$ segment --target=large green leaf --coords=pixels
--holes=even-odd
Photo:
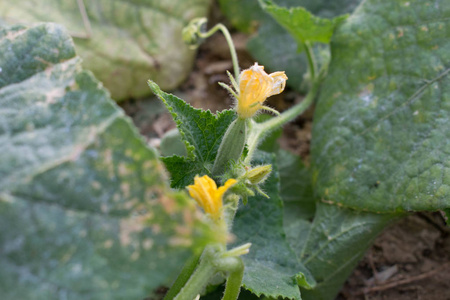
[[[303,76],[307,69],[307,62],[304,53],[298,53],[298,46],[296,41],[290,34],[259,6],[258,0],[221,0],[220,3],[222,10],[232,23],[235,26],[244,31],[253,31],[259,23],[258,33],[249,40],[247,47],[252,55],[260,64],[265,65],[268,69],[273,71],[284,70],[289,78],[287,84],[298,91],[301,87]],[[362,0],[337,0],[333,1],[321,0],[277,0],[273,2],[279,5],[290,8],[301,6],[307,9],[313,14],[323,18],[332,18],[342,14],[352,12],[357,5]],[[324,54],[326,61],[328,49],[321,47],[318,53],[319,59]],[[282,47],[274,47],[274,45],[282,45]]]
[[[259,0],[263,9],[274,17],[277,22],[281,25],[296,39],[299,44],[310,42],[314,42],[329,43],[334,30],[336,26],[346,19],[346,16],[339,16],[332,19],[321,18],[315,16],[304,8],[300,7],[287,8],[278,6],[269,0]]]
[[[450,132],[449,128],[450,98],[450,41],[448,33],[450,29],[450,2],[446,1],[431,5],[429,1],[421,0],[408,1],[368,0],[338,29],[332,41],[332,61],[316,109],[313,130],[312,153],[315,185],[319,196],[328,201],[350,207],[379,212],[386,212],[441,209],[450,207]]]
[[[260,23],[264,23],[271,19],[261,8],[257,0],[219,0],[222,11],[231,22],[238,30],[250,33],[255,30],[257,25]],[[332,18],[339,15],[352,12],[361,1],[362,0],[338,0],[334,1],[322,0],[273,0],[272,2],[288,8],[301,6],[307,9],[315,15],[325,18]]]
[[[251,37],[248,42],[247,45],[248,50],[255,59],[257,61],[268,69],[275,71],[285,71],[288,77],[286,84],[290,87],[298,91],[304,89],[301,85],[303,81],[303,76],[307,69],[307,60],[304,52],[299,53],[297,43],[291,35],[280,25],[273,20],[268,20],[259,26],[258,34]],[[272,45],[284,45],[281,47],[275,47]]]
[[[298,160],[296,156],[283,153],[276,158],[279,162],[280,174],[285,173],[281,178],[282,195],[285,207],[284,220],[284,227],[288,243],[297,255],[298,259],[313,275],[318,284],[311,289],[301,288],[302,300],[332,300],[374,239],[387,225],[397,219],[400,215],[390,214],[377,214],[357,211],[320,202],[316,204],[312,190],[310,172]],[[313,221],[309,220],[314,217]]]
[[[312,186],[311,171],[305,166],[300,157],[284,150],[279,150],[277,154],[277,162],[279,170],[280,180],[280,195],[285,207],[284,223],[287,224],[294,222],[298,219],[312,219],[315,211],[315,201]]]
[[[316,203],[312,190],[310,171],[303,165],[298,157],[282,151],[277,157],[280,172],[281,186],[281,195],[285,206],[284,215],[284,224],[287,240],[301,262],[308,268],[318,283],[311,289],[301,288],[302,300],[332,300],[346,279],[377,235],[386,225],[395,220],[398,216],[393,214],[376,214],[356,211],[324,203]]]
[[[163,158],[164,163],[171,174],[172,180],[172,187],[181,188],[193,183],[195,175],[211,175],[211,169],[224,134],[231,123],[236,117],[236,113],[232,110],[225,110],[214,115],[209,111],[194,108],[183,100],[173,95],[164,92],[153,82],[149,80],[149,85],[152,90],[165,104],[168,109],[171,113],[176,123],[182,138],[185,143],[187,150],[187,156],[172,156]]]
[[[183,193],[170,192],[165,173],[155,151],[148,148],[130,121],[109,97],[108,93],[90,72],[83,71],[69,35],[59,26],[52,24],[42,24],[30,28],[16,27],[0,29],[0,168],[0,293],[4,299],[144,299],[159,285],[167,282],[179,267],[191,248],[199,247],[210,235],[199,219],[194,203]]]
[[[313,289],[305,289],[301,287],[302,296],[303,300],[329,300],[333,299],[343,284],[374,239],[387,225],[398,216],[391,214],[378,214],[355,211],[336,206],[318,202],[314,222],[308,226],[302,224],[298,225],[297,237],[292,236],[295,231],[291,230],[290,238],[299,242],[294,246],[301,262],[309,269],[318,283]]]
[[[129,97],[137,97],[150,94],[145,81],[149,78],[157,82],[164,89],[172,89],[185,79],[191,68],[194,54],[183,42],[181,34],[182,28],[193,18],[206,16],[210,0],[167,0],[163,1],[143,0],[94,0],[88,1],[26,0],[22,1],[6,0],[0,2],[0,22],[18,23],[53,22],[63,24],[71,33],[74,37],[87,36],[88,32],[83,22],[82,11],[78,4],[84,2],[86,14],[92,28],[92,35],[89,39],[83,38],[75,38],[77,54],[82,57],[84,67],[92,71],[104,84],[110,91],[114,99],[119,100]]]
[[[281,297],[291,299],[300,299],[300,292],[297,284],[310,288],[315,284],[314,280],[307,270],[297,259],[295,254],[288,245],[283,228],[283,204],[279,195],[279,177],[276,164],[272,163],[274,170],[269,178],[262,187],[270,198],[259,195],[249,198],[248,204],[239,208],[235,219],[233,232],[237,237],[237,245],[248,242],[252,243],[249,254],[243,256],[245,267],[243,286],[257,295],[263,295],[276,298]],[[267,164],[275,161],[268,155],[261,156],[256,163],[261,164]]]

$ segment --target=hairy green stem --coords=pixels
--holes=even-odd
[[[211,36],[216,32],[220,30],[224,35],[229,47],[231,55],[234,71],[234,73],[236,81],[238,81],[240,71],[239,68],[238,60],[236,52],[235,47],[230,34],[227,28],[222,24],[217,24],[207,32],[205,33],[200,32],[199,35],[202,38],[207,38]]]
[[[238,258],[238,263],[235,271],[231,272],[230,273],[227,280],[226,285],[225,291],[222,300],[237,300],[240,292],[243,277],[244,273],[244,265],[241,258]]]
[[[200,259],[200,254],[196,255],[195,255],[188,260],[184,266],[178,277],[174,283],[165,296],[163,300],[173,300],[181,290],[186,284],[189,279],[197,266]]]
[[[209,281],[217,272],[216,268],[212,262],[213,258],[213,250],[209,248],[206,248],[203,254],[197,267],[188,280],[185,285],[174,299],[175,300],[192,300],[199,294],[200,294]]]
[[[311,82],[315,82],[316,78],[316,73],[317,66],[314,55],[312,47],[310,43],[309,42],[305,42],[304,44],[306,56],[307,56],[308,64],[309,71],[311,78],[310,77]]]

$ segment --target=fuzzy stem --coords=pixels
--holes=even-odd
[[[181,290],[185,285],[191,276],[198,264],[201,255],[195,255],[187,261],[175,282],[166,294],[163,300],[173,300],[175,297]]]
[[[225,291],[222,300],[237,300],[240,292],[243,277],[244,273],[244,265],[241,258],[238,258],[238,265],[236,266],[236,270],[230,273],[227,280],[226,285]]]
[[[213,263],[213,249],[206,248],[200,262],[195,270],[192,274],[189,279],[185,285],[174,299],[175,300],[192,300],[200,293],[217,271],[217,270]]]
[[[305,42],[307,43],[304,43],[305,50],[308,62],[308,66],[311,78],[311,82],[314,82],[316,78],[316,73],[317,66],[314,55],[313,50],[310,43],[309,42]]]
[[[223,33],[230,49],[231,56],[234,70],[234,73],[236,81],[238,81],[239,73],[240,72],[239,67],[238,60],[235,47],[230,34],[227,28],[222,24],[217,24],[207,32],[205,33],[200,32],[199,35],[202,38],[207,38],[211,36],[216,32],[219,30]]]

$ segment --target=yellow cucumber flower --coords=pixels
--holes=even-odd
[[[284,90],[286,81],[288,79],[284,72],[275,72],[268,75],[264,70],[264,66],[260,66],[256,63],[251,67],[241,72],[239,79],[239,90],[237,99],[238,101],[236,110],[239,117],[245,119],[254,116],[259,109],[264,108],[262,104],[270,96],[281,93]]]
[[[223,186],[217,188],[217,186],[213,179],[212,179],[207,175],[202,176],[204,177],[195,176],[194,181],[194,185],[187,186],[190,196],[195,199],[198,204],[202,207],[207,214],[211,215],[212,219],[217,220],[221,217],[223,204],[222,198],[226,191],[237,182],[235,179],[228,179]]]

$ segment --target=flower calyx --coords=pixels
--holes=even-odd
[[[259,187],[269,177],[272,170],[272,165],[267,165],[257,166],[250,169],[248,167],[244,167],[240,168],[236,166],[232,174],[228,173],[228,177],[236,177],[238,178],[237,182],[232,189],[234,193],[242,197],[243,205],[247,204],[248,198],[253,196],[257,193],[268,198],[270,197]],[[237,176],[236,174],[241,174]]]
[[[272,165],[268,164],[270,165],[266,165],[255,167],[247,171],[244,175],[244,176],[251,184],[255,185],[263,183],[269,176],[272,170]]]

